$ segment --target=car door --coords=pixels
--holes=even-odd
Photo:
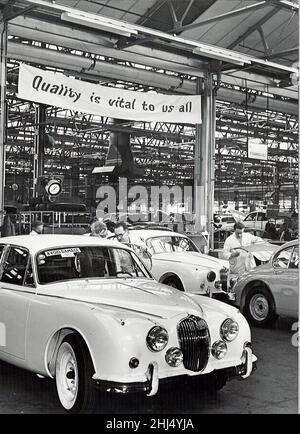
[[[0,353],[2,352],[21,359],[25,359],[25,344],[27,320],[32,299],[35,295],[35,289],[32,277],[31,259],[28,250],[22,247],[16,246],[9,246],[4,255],[1,268],[0,287],[0,322],[5,325],[6,333],[6,345],[0,348]]]
[[[274,256],[272,264],[274,270],[273,274],[272,291],[274,294],[277,312],[280,314],[287,315],[297,318],[298,316],[298,308],[299,286],[298,279],[299,255],[298,246],[289,246],[289,247],[282,249]]]
[[[243,222],[245,226],[245,227],[250,228],[254,228],[256,223],[257,216],[257,212],[253,212],[249,214],[248,214],[244,220]]]
[[[257,219],[255,223],[255,228],[258,229],[264,230],[267,222],[268,220],[265,213],[263,212],[258,212],[257,215]]]

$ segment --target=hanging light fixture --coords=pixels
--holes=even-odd
[[[121,24],[117,24],[113,22],[108,18],[104,19],[103,17],[98,17],[92,18],[82,13],[63,12],[61,15],[61,19],[65,21],[71,22],[77,24],[83,25],[119,35],[129,37],[138,34],[137,30],[127,26]]]

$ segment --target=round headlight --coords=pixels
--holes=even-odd
[[[227,351],[227,346],[225,342],[220,340],[215,342],[214,343],[212,346],[211,352],[213,356],[217,359],[221,359],[226,355]]]
[[[168,342],[168,331],[163,328],[159,326],[154,326],[149,332],[146,339],[147,345],[150,350],[157,352],[163,350],[166,346]]]
[[[216,273],[213,271],[211,271],[207,273],[207,279],[209,282],[213,282],[216,278]]]
[[[233,341],[238,335],[239,331],[239,327],[237,322],[231,319],[226,319],[223,323],[220,328],[220,334],[222,338],[229,342]]]
[[[165,359],[169,366],[170,365],[172,367],[176,367],[180,366],[183,362],[183,355],[182,351],[179,348],[173,347],[166,352]]]

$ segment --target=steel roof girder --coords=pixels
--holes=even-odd
[[[121,65],[99,61],[94,62],[90,59],[45,49],[35,47],[17,43],[8,42],[8,56],[18,60],[29,61],[39,64],[58,67],[76,72],[84,71],[89,74],[97,76],[99,82],[99,75],[124,81],[131,81],[134,76],[134,81],[169,91],[185,94],[195,94],[196,90],[196,85],[195,81],[180,78],[180,77],[158,73],[146,70],[137,70],[133,68]],[[284,101],[272,100],[268,102],[266,97],[256,96],[255,101],[248,102],[248,110],[267,110],[277,111],[294,115],[298,115],[298,105]],[[217,93],[217,99],[242,104],[245,97],[242,93],[232,89],[220,88]]]

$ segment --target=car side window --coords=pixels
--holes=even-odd
[[[256,215],[254,212],[253,214],[249,214],[245,219],[245,221],[251,221],[255,220]]]
[[[22,285],[23,283],[27,267],[29,256],[29,252],[23,248],[12,246],[9,250],[5,263],[3,265],[3,271],[1,279],[2,282],[14,284],[18,285]]]
[[[35,287],[35,282],[33,273],[32,262],[30,258],[29,260],[26,272],[24,281],[24,285],[30,287]]]
[[[261,221],[266,221],[267,219],[265,214],[263,213],[258,213],[258,219],[256,220]]]
[[[287,269],[289,266],[290,261],[292,252],[293,251],[293,247],[290,247],[280,251],[274,258],[273,262],[273,266],[276,268],[282,268]]]
[[[296,246],[293,251],[290,262],[289,267],[291,269],[298,269],[299,267],[299,248],[300,247]]]
[[[0,245],[0,261],[1,261],[2,256],[5,246],[6,245]]]

